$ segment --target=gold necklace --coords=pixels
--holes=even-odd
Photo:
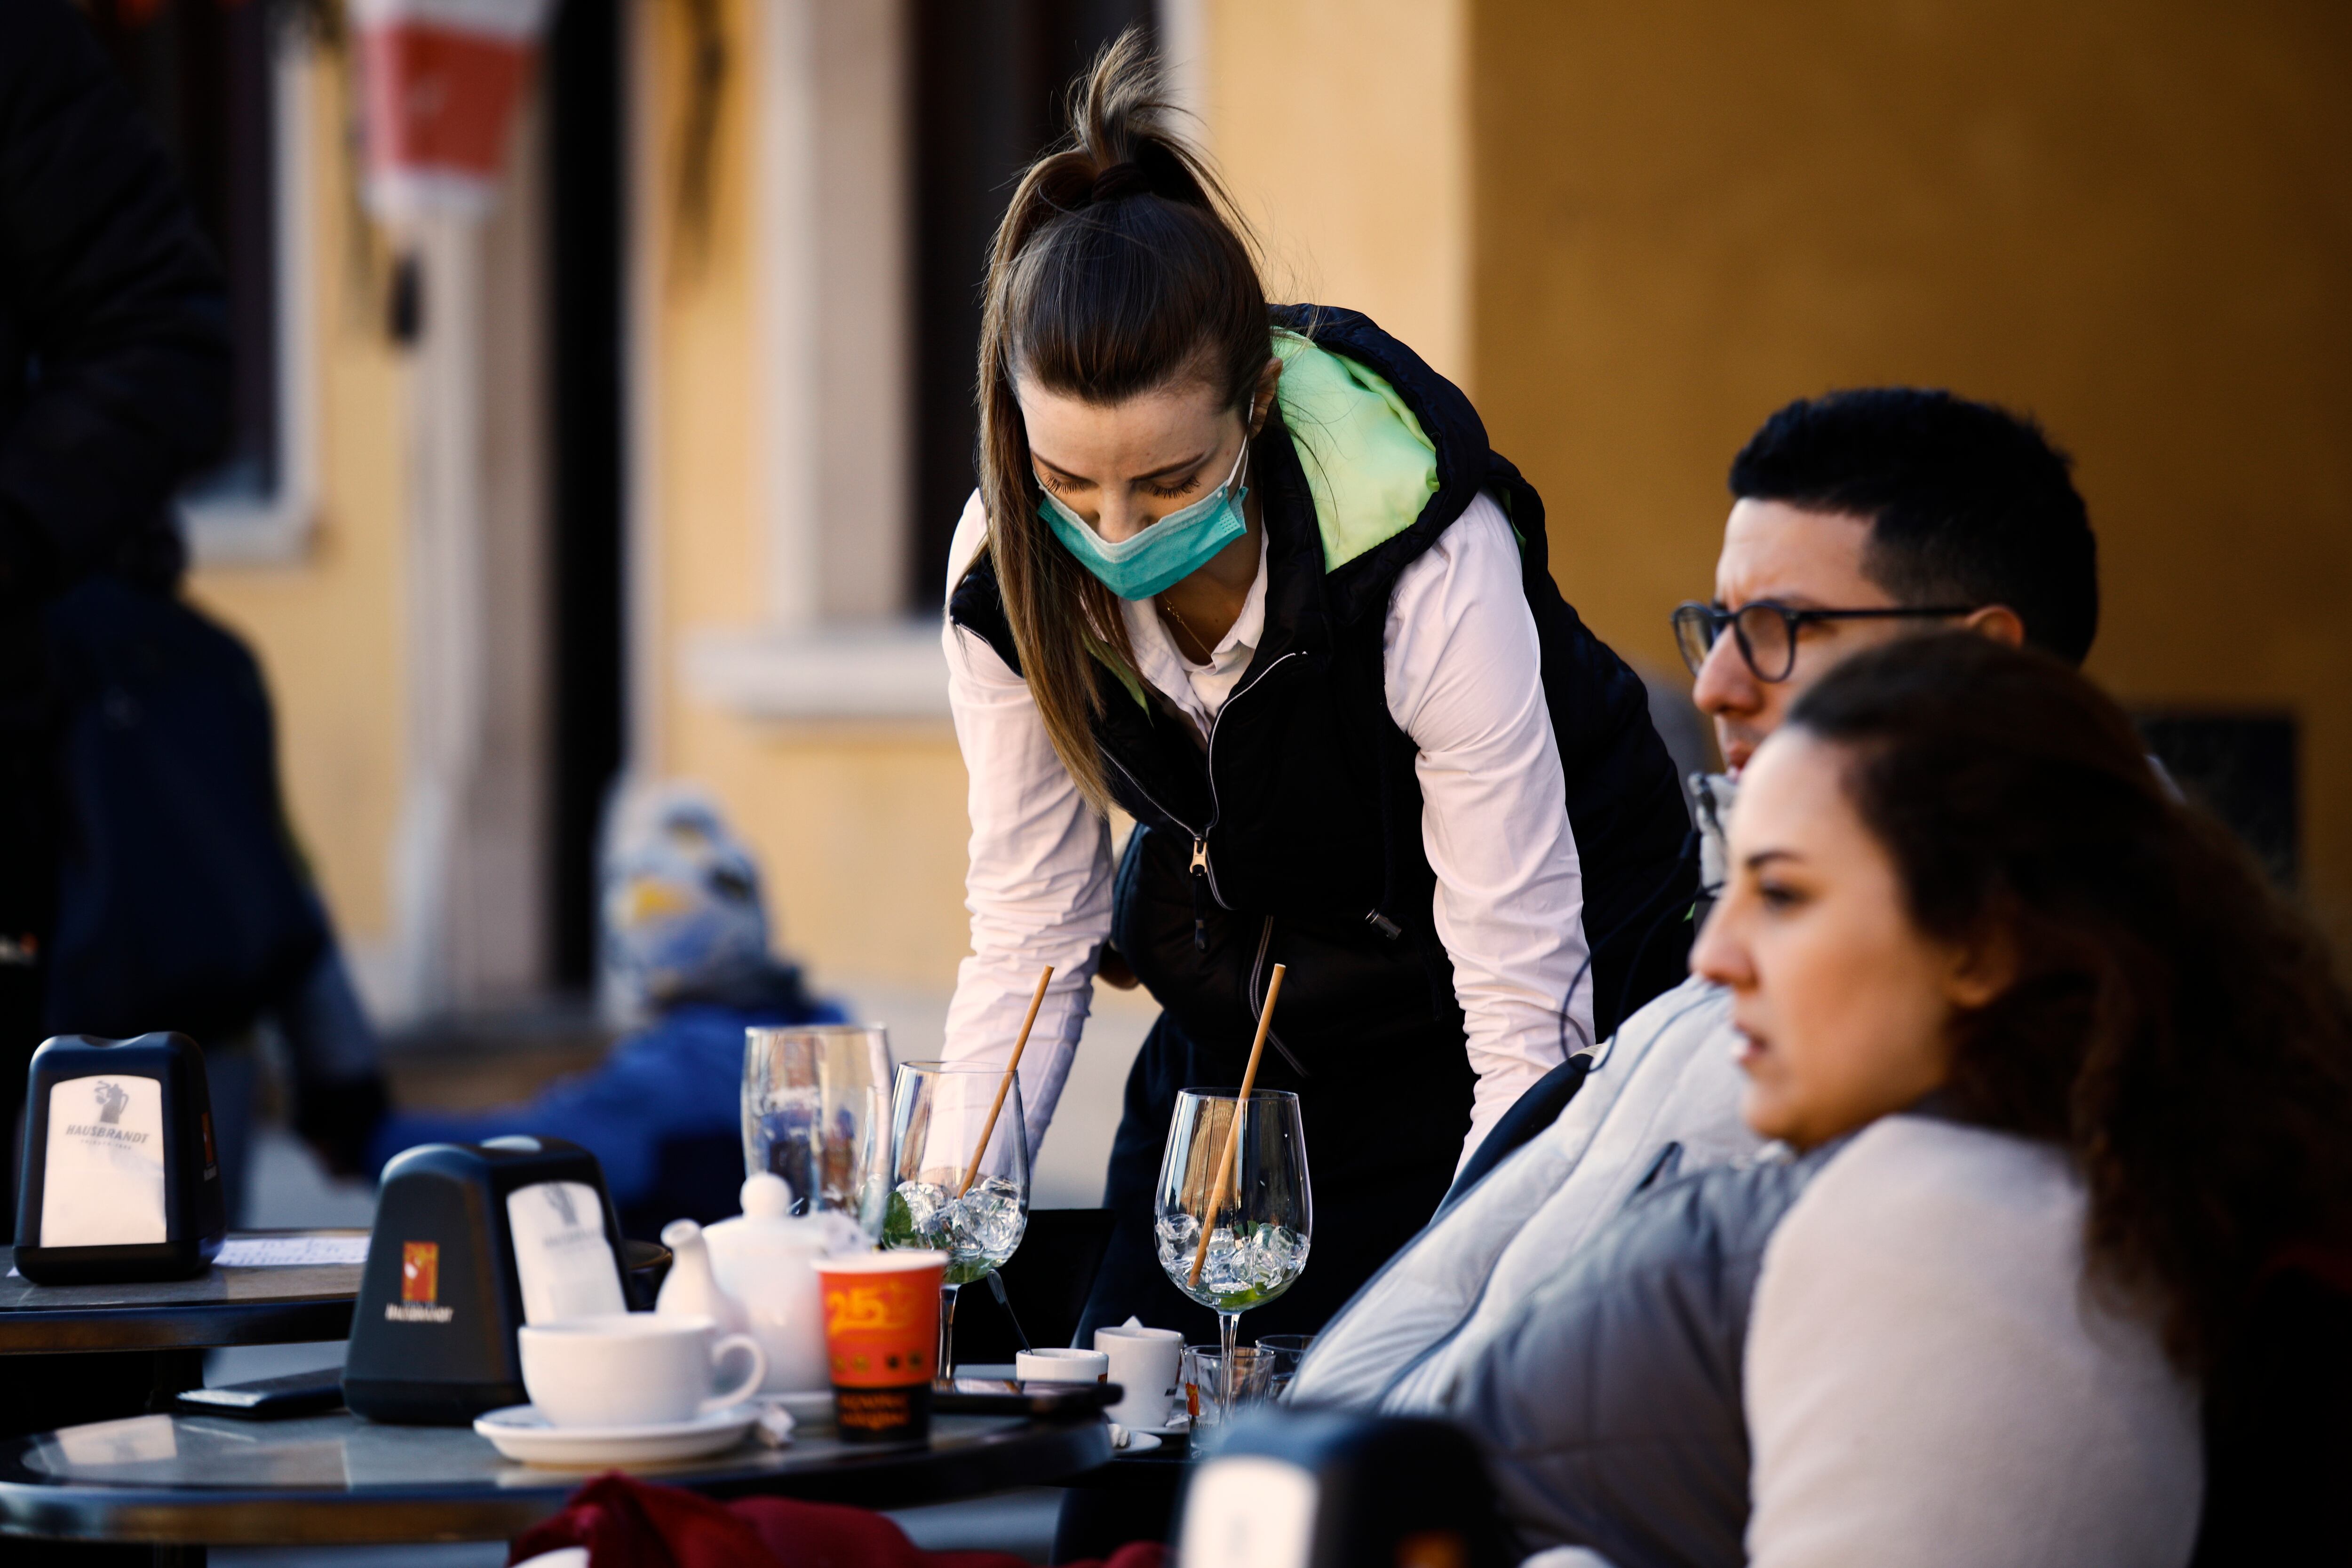
[[[1156,599],[1160,609],[1175,622],[1177,628],[1194,647],[1202,650],[1199,663],[1213,664],[1213,651],[1162,594]]]

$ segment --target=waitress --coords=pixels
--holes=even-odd
[[[1681,854],[1687,820],[1639,681],[1561,600],[1546,568],[1542,503],[1486,438],[1465,394],[1360,314],[1268,305],[1240,225],[1204,160],[1170,131],[1148,57],[1131,34],[1103,55],[1080,89],[1070,141],[1027,170],[993,243],[980,355],[981,484],[955,535],[945,633],[955,726],[970,776],[971,941],[946,1028],[950,1060],[1003,1063],[1044,964],[1056,970],[1021,1070],[1032,1145],[1044,1134],[1085,1024],[1093,978],[1145,986],[1163,1009],[1134,1064],[1107,1181],[1118,1224],[1078,1334],[1128,1317],[1210,1336],[1214,1319],[1164,1280],[1152,1250],[1153,1190],[1177,1090],[1239,1082],[1273,964],[1289,966],[1258,1085],[1300,1094],[1315,1193],[1313,1253],[1298,1283],[1249,1317],[1254,1333],[1317,1330],[1431,1216],[1460,1164],[1524,1090],[1683,973],[1692,875]],[[1115,805],[1137,821],[1114,870],[1108,815]]]

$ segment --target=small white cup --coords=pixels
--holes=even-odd
[[[1044,1348],[1016,1354],[1016,1376],[1021,1382],[1086,1383],[1103,1381],[1108,1373],[1109,1360],[1104,1352],[1070,1348]]]
[[[1095,1345],[1108,1359],[1108,1380],[1122,1385],[1123,1398],[1106,1413],[1111,1421],[1131,1428],[1156,1429],[1167,1425],[1172,1406],[1181,1395],[1179,1374],[1183,1337],[1178,1330],[1139,1327],[1105,1327],[1096,1331]]]
[[[740,1403],[757,1391],[766,1374],[766,1358],[757,1341],[740,1333],[720,1338],[709,1318],[646,1313],[590,1316],[522,1327],[518,1332],[523,1382],[535,1407],[555,1427],[637,1427],[680,1423]],[[709,1394],[717,1364],[738,1350],[749,1360],[749,1374],[723,1392]]]

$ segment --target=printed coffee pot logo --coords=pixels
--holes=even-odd
[[[562,1182],[542,1183],[541,1190],[546,1193],[557,1214],[564,1228],[577,1228],[579,1224],[572,1197]]]
[[[112,1082],[100,1080],[94,1087],[94,1092],[98,1103],[101,1125],[118,1125],[122,1112],[130,1103],[130,1096],[126,1091]]]

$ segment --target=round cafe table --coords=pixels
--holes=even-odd
[[[556,1511],[590,1471],[541,1469],[509,1461],[468,1427],[383,1427],[343,1413],[264,1423],[210,1416],[147,1416],[0,1442],[0,1561],[9,1535],[176,1547],[158,1560],[200,1563],[206,1545],[386,1543],[509,1539]],[[829,1429],[802,1427],[789,1446],[775,1449],[752,1439],[711,1458],[627,1469],[645,1479],[719,1496],[765,1494],[883,1508],[951,1500],[1014,1486],[1045,1484],[1100,1466],[1110,1455],[1108,1429],[1097,1413],[1052,1419],[1016,1416],[937,1416],[928,1444],[885,1447],[843,1445]]]

